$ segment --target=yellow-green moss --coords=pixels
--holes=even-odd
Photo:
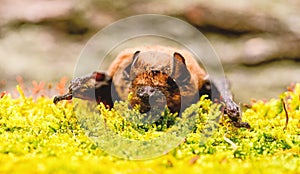
[[[10,94],[4,95],[0,100],[0,173],[132,173],[136,172],[143,173],[269,173],[300,173],[300,84],[296,84],[278,98],[267,102],[259,101],[252,103],[251,108],[243,111],[243,120],[248,122],[252,126],[251,130],[235,128],[226,122],[226,116],[222,120],[223,126],[219,126],[212,136],[208,138],[205,144],[201,143],[204,123],[208,121],[206,117],[208,113],[210,102],[204,99],[201,106],[205,109],[197,112],[201,112],[194,131],[188,135],[185,142],[167,154],[158,158],[144,161],[132,161],[115,158],[102,151],[88,138],[80,127],[71,102],[64,101],[56,105],[52,104],[52,99],[46,96],[35,99],[29,96],[25,96],[22,90],[18,87],[20,97],[12,98]],[[124,128],[124,120],[112,111],[105,111],[102,106],[103,113],[110,114],[109,125],[122,135],[126,136],[126,133],[131,132],[131,138],[150,138],[160,135],[164,129],[159,129],[153,125],[148,125],[147,131],[140,131],[146,128],[128,124]],[[288,125],[284,130],[288,114],[289,120]],[[282,105],[285,104],[287,109],[287,115]]]

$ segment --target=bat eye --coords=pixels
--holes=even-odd
[[[153,89],[152,87],[149,91],[150,94],[154,93],[155,91],[154,87]]]
[[[143,87],[139,87],[137,90],[137,95],[140,97],[145,99],[151,97],[155,96],[157,94],[157,90],[153,87],[149,86],[141,86]]]
[[[161,72],[158,70],[153,70],[151,71],[153,75],[157,75]]]
[[[143,87],[139,87],[137,90],[137,94],[140,96],[141,96],[145,93],[145,89]]]

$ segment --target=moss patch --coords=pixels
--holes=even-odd
[[[221,173],[277,173],[300,173],[300,84],[295,84],[277,98],[269,101],[256,101],[252,103],[250,108],[243,112],[243,120],[248,122],[253,127],[249,130],[242,128],[236,128],[230,125],[226,116],[221,119],[221,123],[207,140],[206,143],[202,143],[205,126],[209,120],[208,116],[211,111],[218,108],[209,101],[202,99],[196,106],[202,105],[202,109],[197,110],[198,115],[195,126],[182,144],[165,155],[154,159],[142,161],[133,161],[116,158],[109,155],[96,146],[85,134],[74,111],[74,105],[70,102],[64,101],[56,105],[52,104],[52,99],[46,96],[40,96],[34,99],[30,96],[26,96],[18,86],[19,97],[15,98],[8,94],[1,94],[0,105],[0,173],[123,173],[131,173],[135,172],[146,173]],[[99,106],[106,119],[108,126],[116,132],[125,137],[136,139],[150,139],[163,133],[168,130],[168,120],[172,122],[173,116],[166,112],[160,124],[139,125],[139,123],[132,124],[125,119],[118,116],[117,111],[108,111]]]

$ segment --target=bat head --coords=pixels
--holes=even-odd
[[[151,110],[159,110],[164,109],[166,105],[172,112],[179,112],[182,106],[182,96],[180,91],[184,90],[184,88],[188,87],[191,79],[191,76],[186,66],[184,57],[180,54],[176,52],[172,55],[169,55],[165,53],[155,51],[151,51],[142,53],[138,51],[134,54],[132,63],[127,69],[126,67],[127,74],[130,74],[129,78],[131,82],[131,85],[129,90],[132,95],[130,101],[131,106],[140,105],[140,112],[145,113]]]

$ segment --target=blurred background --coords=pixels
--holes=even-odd
[[[300,0],[237,0],[233,1],[213,0],[129,0],[123,1],[101,0],[87,0],[83,1],[73,0],[0,0],[0,91],[9,90],[15,87],[17,80],[21,76],[24,82],[29,83],[33,81],[57,82],[63,77],[67,77],[68,81],[72,79],[77,59],[88,40],[97,32],[104,27],[122,18],[138,14],[151,13],[169,15],[188,22],[200,30],[209,40],[221,59],[225,72],[231,83],[231,88],[237,100],[244,103],[249,103],[251,99],[269,99],[277,96],[282,92],[293,82],[300,82]]]

